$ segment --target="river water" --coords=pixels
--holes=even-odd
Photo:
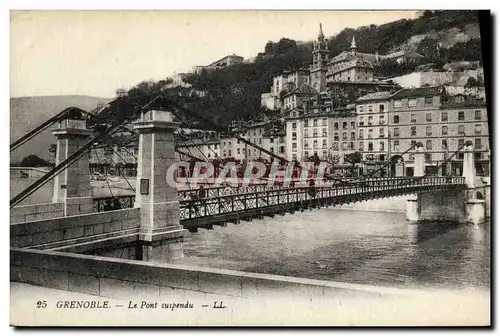
[[[184,242],[184,258],[176,262],[182,264],[317,279],[404,288],[431,288],[451,289],[474,288],[488,290],[490,285],[490,222],[478,226],[450,224],[436,222],[410,224],[406,221],[404,213],[344,210],[329,208],[290,214],[246,222],[237,225],[233,224],[208,230],[200,229],[198,233],[187,233]]]

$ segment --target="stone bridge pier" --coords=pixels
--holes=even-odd
[[[486,216],[485,199],[477,199],[477,190],[473,146],[469,144],[462,149],[464,154],[463,167],[463,176],[468,189],[462,190],[439,192],[421,192],[407,200],[407,220],[411,222],[426,221],[433,221],[437,220],[476,224],[484,222]],[[423,146],[418,146],[414,154],[415,160],[414,177],[425,176],[425,167],[424,150]]]
[[[54,203],[63,203],[64,216],[69,216],[87,214],[93,212],[93,200],[91,192],[89,169],[89,159],[88,155],[84,155],[83,157],[69,166],[54,178],[54,187],[52,201]],[[72,155],[82,147],[87,144],[92,133],[86,126],[86,122],[81,116],[73,115],[70,117],[60,121],[57,128],[52,133],[56,136],[57,140],[56,158],[55,163],[58,165]]]
[[[183,249],[183,238],[185,231],[180,224],[179,214],[180,210],[177,194],[177,189],[167,182],[167,170],[175,161],[174,131],[178,128],[178,123],[173,122],[172,112],[151,110],[142,113],[139,121],[135,122],[134,127],[139,133],[139,150],[135,206],[140,208],[139,240],[142,245],[142,261],[168,261],[182,257]]]

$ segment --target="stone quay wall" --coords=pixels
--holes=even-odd
[[[13,224],[30,222],[58,218],[64,216],[64,203],[47,203],[45,204],[41,204],[29,205],[13,207],[10,211],[10,223]]]
[[[212,294],[246,298],[273,296],[328,298],[349,297],[357,296],[370,298],[412,296],[421,295],[426,292],[415,290],[399,289],[317,280],[236,271],[130,260],[52,251],[17,248],[10,248],[11,281],[75,292],[83,293],[118,299],[126,299],[134,296],[147,297],[182,297],[197,298]]]
[[[124,234],[128,231],[138,231],[140,220],[139,208],[126,209],[82,215],[63,217],[52,219],[35,221],[24,223],[10,224],[10,231],[11,247],[25,247],[36,246],[41,249],[54,248],[60,246],[75,244],[91,240],[97,240],[112,236],[120,235]]]

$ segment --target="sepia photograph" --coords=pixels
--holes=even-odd
[[[373,327],[491,327],[491,126],[492,44],[491,11],[454,10],[10,10],[10,261],[10,327],[112,327],[280,326]]]

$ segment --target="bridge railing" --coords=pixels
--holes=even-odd
[[[330,186],[315,187],[315,196],[311,196],[309,187],[267,189],[262,191],[207,198],[199,200],[194,200],[180,201],[180,219],[191,219],[249,210],[310,200],[314,198],[319,199],[330,198],[374,192],[400,190],[405,192],[409,191],[425,190],[425,187],[436,187],[443,186],[445,190],[447,186],[460,186],[465,184],[465,179],[462,177],[447,177],[428,176],[424,177],[415,177],[379,179],[368,179],[363,181],[359,181],[350,185],[341,184]]]
[[[224,187],[214,188],[206,188],[207,193],[207,197],[201,200],[186,200],[187,194],[195,191],[186,190],[179,192],[179,197],[181,209],[181,220],[183,211],[191,205],[192,210],[200,204],[211,206],[213,203],[212,199],[217,200],[214,202],[221,202],[220,208],[224,210],[229,201],[232,205],[236,200],[236,207],[230,211],[236,211],[245,210],[246,208],[241,209],[237,206],[243,204],[241,200],[265,198],[268,194],[272,196],[279,196],[279,204],[283,204],[295,201],[307,199],[308,187],[285,187],[278,185],[268,187],[265,183],[260,185],[251,185],[247,187],[232,187],[229,195],[225,194]],[[423,187],[428,186],[445,185],[449,184],[454,185],[461,185],[465,184],[465,177],[448,177],[426,176],[424,177],[373,178],[356,181],[349,185],[341,183],[333,183],[322,186],[316,187],[317,198],[322,198],[333,197],[341,195],[362,193],[371,191],[392,190],[400,188],[405,189],[417,186]],[[94,198],[94,212],[130,208],[134,207],[135,195],[122,195],[124,196],[104,197]],[[193,218],[189,216],[185,218]]]
[[[135,195],[124,195],[126,196],[103,197],[93,198],[93,208],[94,212],[99,212],[115,210],[130,208],[134,207]]]

